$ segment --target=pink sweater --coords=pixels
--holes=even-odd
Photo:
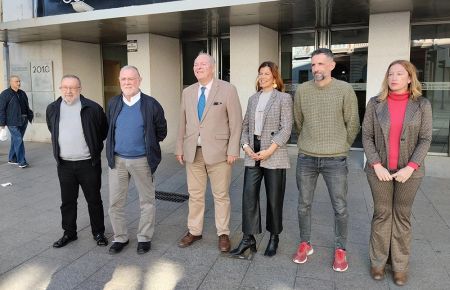
[[[389,135],[389,160],[388,169],[393,170],[398,169],[398,162],[399,156],[400,142],[402,131],[404,118],[409,96],[409,92],[401,94],[390,93],[387,99],[388,103],[388,107],[390,115],[390,123],[391,123]],[[408,165],[416,170],[418,169],[419,165],[413,162],[409,162]]]

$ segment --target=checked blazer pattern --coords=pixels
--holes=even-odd
[[[415,101],[409,99],[406,110],[403,125],[401,136],[398,168],[404,168],[410,161],[416,163],[421,167],[412,174],[411,178],[418,178],[424,176],[424,161],[432,140],[432,111],[430,101],[424,97],[420,97]],[[374,168],[370,165],[379,162],[387,169],[388,160],[389,144],[390,116],[387,101],[380,101],[377,97],[373,97],[368,102],[362,127],[362,138],[364,150],[367,158],[367,162],[365,168],[367,174],[375,175]]]
[[[263,128],[261,134],[261,151],[269,148],[272,142],[276,143],[279,147],[269,159],[260,162],[260,166],[269,169],[277,169],[290,168],[290,166],[286,144],[290,138],[293,122],[293,101],[291,95],[276,90],[274,90],[265,108],[263,116]],[[258,92],[251,96],[248,102],[247,110],[243,121],[241,139],[241,144],[248,144],[254,150],[255,113],[261,92]],[[255,162],[247,154],[245,157],[245,166],[255,166]]]

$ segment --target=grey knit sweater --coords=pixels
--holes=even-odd
[[[294,101],[294,115],[297,132],[299,133],[298,144],[299,153],[319,157],[323,157],[346,156],[359,130],[360,126],[358,112],[357,98],[351,86],[347,83],[333,78],[330,84],[323,87],[318,87],[313,80],[301,84],[297,89]]]

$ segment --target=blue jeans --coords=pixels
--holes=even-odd
[[[22,126],[7,126],[10,132],[11,138],[11,144],[9,154],[9,161],[16,162],[20,165],[23,165],[27,163],[25,156],[25,150],[23,141],[23,137],[25,133],[27,127],[28,121],[26,116],[22,116]]]
[[[335,216],[335,224],[334,228],[335,236],[335,248],[345,249],[346,245],[348,220],[347,203],[346,199],[348,186],[347,181],[348,170],[346,157],[314,157],[299,153],[298,157],[296,175],[297,186],[299,191],[298,210],[298,216],[300,232],[300,237],[302,242],[309,242],[311,237],[311,209],[318,176],[321,173],[325,181],[330,197]]]

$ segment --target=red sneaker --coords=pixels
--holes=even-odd
[[[293,256],[293,262],[298,264],[302,264],[306,262],[307,260],[307,256],[312,255],[314,251],[312,247],[309,243],[305,242],[301,242],[298,247],[297,251]]]
[[[335,252],[335,257],[333,265],[333,270],[339,272],[343,272],[347,270],[348,268],[348,263],[346,257],[346,251],[342,249],[336,249]]]

